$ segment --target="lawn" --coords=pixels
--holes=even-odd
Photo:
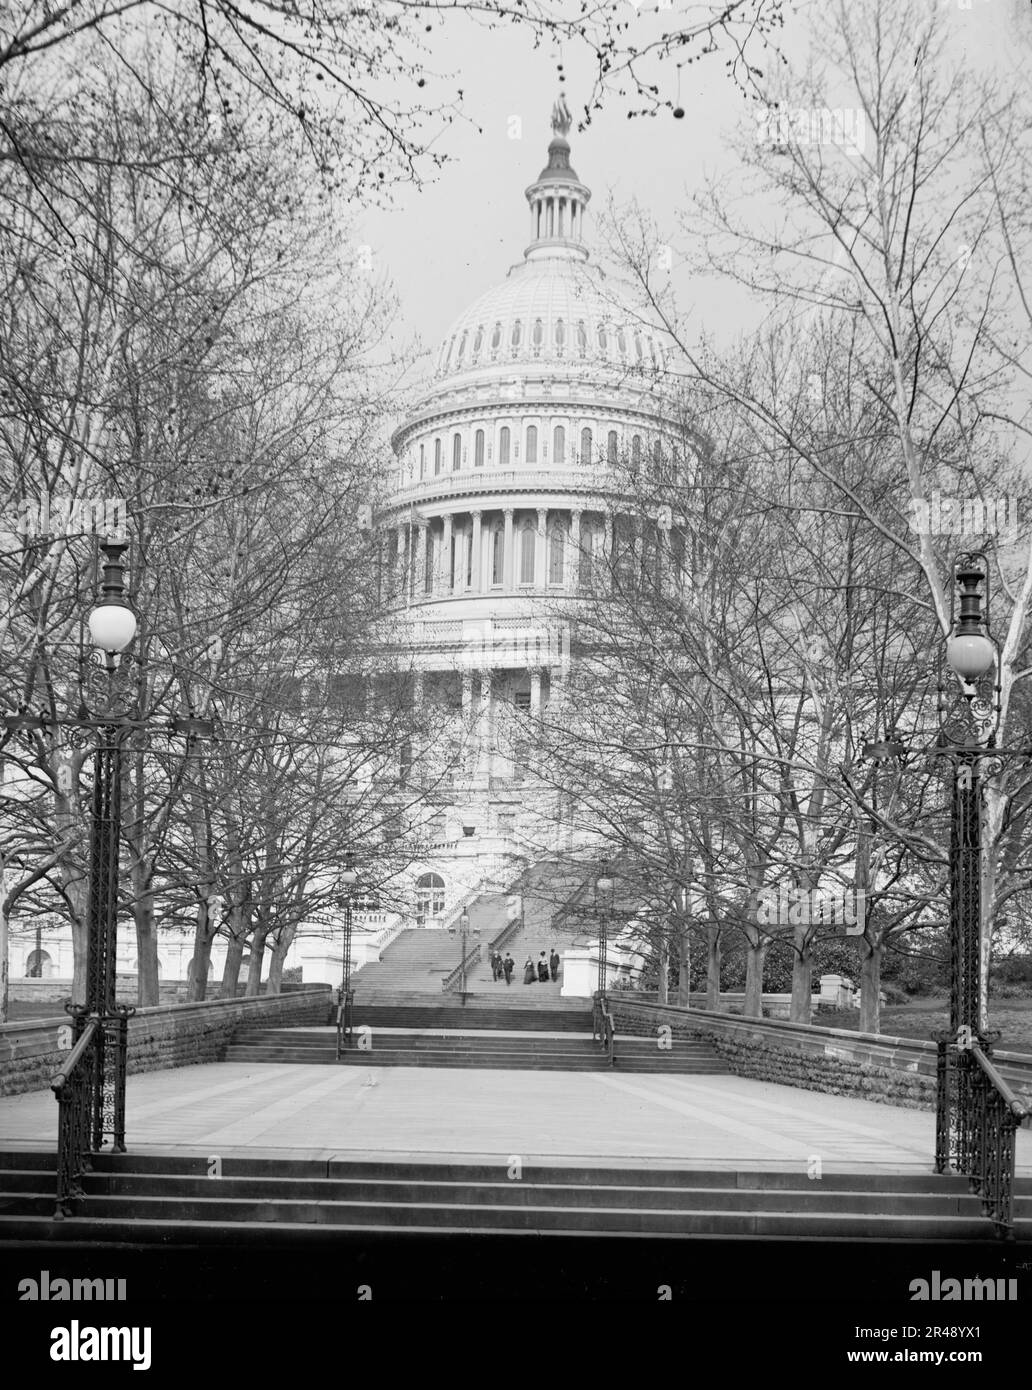
[[[932,1033],[948,1028],[948,1001],[942,998],[916,998],[904,1005],[884,1006],[881,1011],[881,1034],[928,1040]],[[996,1047],[1002,1050],[1032,1054],[1032,999],[1002,999],[995,1003],[989,998],[990,1029],[999,1030],[1002,1035]],[[858,1030],[859,1009],[822,1012],[815,1014],[813,1022],[820,1025],[852,1030]]]

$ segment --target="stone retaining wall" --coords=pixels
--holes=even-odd
[[[634,1001],[615,993],[608,996],[617,1036],[617,1058],[620,1034],[655,1037],[660,1027],[671,1027],[673,1037],[700,1039],[711,1044],[734,1075],[914,1108],[934,1109],[937,1047],[933,1042],[755,1019]],[[1032,1059],[1003,1051],[993,1055],[998,1070],[1026,1104],[1032,1104]]]
[[[310,986],[283,994],[185,1004],[167,1004],[139,1009],[129,1020],[129,1072],[143,1072],[221,1060],[237,1026],[283,1026],[322,1025],[331,1021],[333,993],[329,986]],[[70,1020],[57,1018],[0,1025],[0,1096],[45,1089],[70,1050]]]

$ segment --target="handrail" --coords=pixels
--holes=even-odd
[[[978,1042],[965,1047],[944,1033],[938,1035],[938,1073],[936,1125],[936,1170],[942,1173],[954,1168],[967,1177],[972,1191],[980,1198],[983,1214],[991,1220],[997,1235],[1008,1240],[1014,1237],[1013,1199],[1016,1159],[1015,1132],[1030,1113],[1025,1103],[1015,1095]]]
[[[103,1020],[95,1014],[89,1017],[64,1066],[50,1083],[59,1107],[56,1199],[55,1220],[72,1214],[74,1200],[83,1195],[82,1177],[87,1168],[92,1136],[96,1118],[94,1112],[103,1081]]]
[[[593,1008],[593,1039],[599,1042],[605,1050],[608,1065],[613,1067],[615,1060],[615,1027],[613,1018],[604,995],[599,990],[592,996]]]
[[[990,1082],[1000,1094],[1007,1107],[1019,1122],[1032,1114],[1032,1107],[1027,1106],[1013,1091],[980,1047],[974,1045],[969,1050]]]
[[[55,1091],[56,1097],[60,1102],[61,1097],[60,1093],[68,1083],[84,1055],[89,1048],[101,1023],[99,1015],[93,1015],[89,1019],[80,1037],[66,1060],[64,1067],[50,1080],[50,1087]]]
[[[462,960],[442,981],[442,990],[446,992],[461,978],[464,970],[468,974],[471,965],[479,963],[481,959],[482,944],[477,942],[466,954]]]

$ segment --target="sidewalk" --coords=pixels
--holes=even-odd
[[[133,1152],[152,1146],[201,1149],[210,1154],[244,1148],[300,1156],[363,1153],[441,1157],[507,1156],[672,1162],[684,1167],[807,1168],[818,1158],[824,1171],[930,1171],[934,1152],[934,1114],[726,1076],[660,1076],[418,1068],[220,1063],[128,1077],[127,1141]],[[57,1107],[50,1091],[0,1099],[0,1147],[56,1145]],[[1018,1131],[1019,1170],[1032,1173],[1032,1133]]]

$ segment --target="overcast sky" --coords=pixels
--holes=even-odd
[[[587,51],[534,48],[531,35],[510,24],[495,30],[453,15],[429,39],[437,72],[456,75],[446,84],[427,67],[428,82],[441,82],[448,94],[462,86],[465,121],[452,124],[435,148],[452,161],[421,189],[400,188],[392,209],[367,212],[356,225],[356,240],[371,246],[374,273],[387,275],[399,296],[398,342],[419,342],[434,350],[456,318],[479,294],[502,281],[529,241],[529,212],[522,192],[546,164],[552,105],[560,89],[556,63],[563,62],[567,100],[576,119],[592,88],[591,63]],[[686,116],[627,119],[628,102],[613,99],[585,133],[570,133],[572,165],[593,192],[587,227],[589,244],[597,233],[596,214],[612,194],[618,201],[636,197],[673,236],[678,209],[709,173],[732,173],[736,162],[724,142],[737,126],[756,134],[755,107],[726,75],[723,55],[713,54],[681,71],[679,99]],[[981,64],[1015,68],[1014,24],[1027,19],[1030,0],[939,0],[959,52],[972,68]],[[729,305],[728,287],[675,276],[681,306],[720,339],[748,325],[749,312],[740,297]],[[810,2],[802,0],[786,18],[781,44],[793,63],[801,62],[808,47]],[[671,16],[646,12],[655,0],[628,1],[628,17],[648,29]],[[677,72],[669,61],[656,70],[665,95],[678,98]]]

